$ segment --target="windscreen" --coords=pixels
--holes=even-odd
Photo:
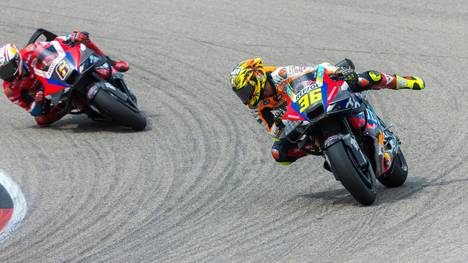
[[[317,88],[315,86],[316,81],[315,72],[304,73],[303,75],[298,77],[291,81],[291,86],[292,86],[297,98],[299,98],[302,93],[301,91],[305,89],[313,88]]]
[[[35,63],[35,67],[39,70],[47,72],[54,61],[58,56],[58,53],[56,49],[52,44],[51,46],[50,46],[46,48],[41,48],[41,50],[38,50],[39,56],[38,54],[36,65]]]

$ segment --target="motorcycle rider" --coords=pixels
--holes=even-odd
[[[41,67],[37,63],[39,57],[44,55],[42,51],[48,47],[52,46],[52,42],[36,42],[26,46],[26,47],[19,51],[14,44],[7,44],[0,48],[0,77],[3,81],[3,90],[9,100],[25,109],[32,115],[39,126],[46,126],[58,120],[63,117],[65,113],[58,108],[48,108],[41,83],[36,77],[34,73],[34,67]],[[58,36],[55,40],[71,46],[82,44],[94,51],[97,55],[104,56],[104,52],[94,44],[89,37],[89,32],[72,31],[68,36]],[[112,67],[115,71],[126,72],[129,68],[128,62],[123,61],[111,61]],[[104,75],[110,72],[99,72]]]
[[[258,122],[265,124],[267,130],[273,138],[272,155],[276,162],[280,164],[287,165],[306,155],[309,149],[318,146],[310,145],[303,147],[306,149],[299,149],[297,145],[292,143],[285,137],[284,133],[285,125],[282,121],[282,117],[286,110],[286,92],[284,88],[287,81],[296,76],[315,71],[318,66],[283,66],[279,67],[271,66],[264,66],[261,58],[255,58],[246,60],[239,63],[229,75],[229,79],[233,90],[243,103],[249,107],[255,114]],[[322,63],[321,66],[325,67],[328,74],[342,77],[348,84],[352,92],[360,92],[368,90],[391,89],[395,90],[404,89],[422,90],[425,86],[424,82],[421,78],[414,76],[407,76],[391,75],[373,70],[367,71],[357,74],[353,69],[334,66],[328,63]],[[352,127],[358,129],[363,125],[364,121],[365,115],[362,113],[348,117]],[[387,153],[384,156],[386,160],[386,166],[390,166],[392,157]],[[328,169],[327,162],[323,166]],[[351,61],[347,60],[353,66]]]

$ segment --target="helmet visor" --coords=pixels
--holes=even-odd
[[[14,80],[15,76],[18,71],[19,65],[19,57],[15,57],[15,58],[11,60],[6,64],[1,67],[0,68],[0,79],[2,79],[9,82],[13,80]]]
[[[241,100],[243,104],[247,105],[247,104],[252,97],[254,93],[255,89],[255,87],[250,84],[247,84],[244,88],[238,89],[236,87],[232,87],[233,90],[236,94]]]

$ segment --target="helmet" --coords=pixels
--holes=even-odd
[[[250,107],[255,107],[258,103],[260,99],[261,93],[263,92],[267,78],[265,71],[263,67],[263,61],[259,58],[254,58],[256,59],[251,59],[240,62],[230,74],[230,81],[232,85],[232,89],[245,105],[247,105]]]
[[[0,48],[0,79],[7,81],[12,81],[17,75],[22,64],[22,61],[20,53],[16,46],[12,44],[7,44]]]

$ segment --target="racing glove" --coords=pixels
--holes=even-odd
[[[45,114],[44,103],[45,100],[44,93],[43,91],[38,91],[35,96],[33,103],[32,103],[29,111],[32,116],[39,116]]]
[[[69,38],[70,36],[69,41],[73,43],[82,43],[88,40],[89,40],[89,34],[88,32],[74,31],[70,33]]]
[[[35,101],[37,103],[43,103],[45,98],[44,93],[43,91],[38,91],[35,96],[34,102]]]
[[[284,125],[278,125],[275,121],[272,126],[269,132],[270,136],[275,139],[280,139],[282,134],[283,134]]]
[[[283,122],[282,117],[285,114],[286,110],[284,106],[283,108],[281,108],[274,113],[272,113],[274,119],[274,123],[273,123],[270,131],[270,135],[274,138],[276,138],[278,139],[282,136],[285,126]]]
[[[339,68],[335,73],[335,74],[338,78],[343,80],[347,82],[347,83],[351,89],[355,88],[357,85],[358,79],[358,75],[353,69],[349,68]]]

